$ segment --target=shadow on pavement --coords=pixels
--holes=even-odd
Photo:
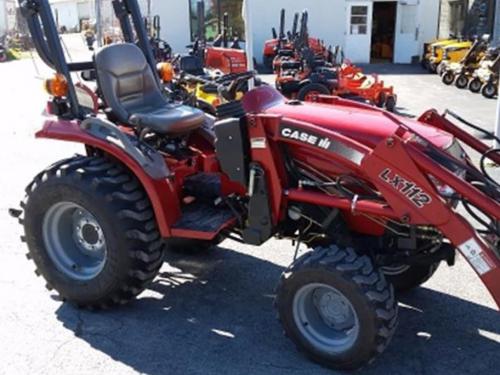
[[[221,248],[207,254],[185,257],[168,255],[169,268],[165,267],[143,298],[123,308],[99,313],[77,310],[65,303],[57,311],[57,318],[80,339],[86,341],[91,347],[143,374],[235,374],[240,373],[261,374],[304,373],[312,371],[316,374],[331,374],[332,372],[311,363],[297,352],[291,342],[284,337],[272,306],[274,287],[283,268],[262,259]],[[500,367],[500,314],[495,310],[423,287],[401,298],[399,328],[391,344],[382,357],[362,373],[375,374],[422,373],[429,371],[434,374],[487,372]]]

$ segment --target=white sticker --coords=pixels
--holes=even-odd
[[[494,266],[488,256],[483,252],[481,247],[476,240],[472,238],[463,244],[458,247],[462,253],[467,259],[473,267],[479,274],[479,275],[483,275],[491,271]]]
[[[262,137],[263,138],[251,138],[251,148],[254,149],[265,149],[266,147],[266,138]]]

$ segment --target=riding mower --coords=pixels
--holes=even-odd
[[[481,92],[486,98],[494,98],[498,93],[498,85],[500,66],[500,48],[490,48],[482,62],[480,63],[480,67],[473,73],[473,77],[469,84],[469,90],[475,93]]]
[[[275,303],[284,331],[303,353],[318,363],[336,369],[356,369],[370,363],[387,348],[398,324],[398,293],[417,287],[429,279],[443,260],[453,266],[457,252],[463,254],[500,306],[500,185],[488,175],[484,167],[488,159],[500,164],[500,154],[452,123],[463,120],[451,112],[441,115],[430,109],[416,121],[338,97],[319,96],[311,104],[287,99],[267,85],[246,93],[242,100],[219,106],[215,122],[209,121],[203,112],[187,106],[170,103],[162,94],[154,59],[136,0],[113,0],[129,11],[139,42],[110,45],[96,51],[92,62],[67,63],[48,0],[20,0],[20,8],[42,60],[57,72],[47,85],[52,95],[47,108],[51,114],[36,137],[83,143],[86,153],[58,161],[36,175],[28,186],[21,208],[9,211],[22,223],[25,241],[38,274],[70,304],[95,310],[126,304],[140,294],[157,277],[166,249],[207,249],[226,238],[257,246],[272,238],[291,239],[296,243],[294,261],[282,274],[277,290]],[[75,88],[72,73],[93,70],[97,77],[98,94]],[[460,142],[483,155],[480,167],[474,166]],[[458,207],[463,206],[485,227],[477,231]],[[299,244],[310,249],[299,256]]]
[[[473,44],[473,41],[463,41],[446,46],[441,49],[442,53],[434,60],[437,66],[436,69],[436,73],[440,76],[442,76],[449,65],[454,63],[458,63],[463,60],[469,51]]]
[[[189,54],[181,57],[179,61],[180,64],[179,69],[193,75],[206,75],[205,69],[212,69],[221,71],[224,74],[230,74],[245,73],[247,70],[247,62],[246,53],[240,49],[238,41],[234,40],[231,46],[229,46],[228,37],[228,20],[227,13],[224,17],[224,25],[220,37],[216,38],[216,45],[211,45],[207,43],[205,36],[205,6],[203,1],[199,1],[197,4],[198,35],[192,45],[188,46],[190,50]]]
[[[443,50],[446,46],[461,42],[461,39],[447,39],[449,40],[444,40],[433,43],[430,46],[430,54],[425,61],[427,61],[426,65],[429,72],[436,73],[438,65],[442,61],[442,57],[444,52]]]
[[[144,20],[146,29],[150,37],[150,41],[154,56],[157,61],[161,62],[168,61],[172,59],[172,49],[170,45],[166,41],[161,38],[161,21],[159,15],[155,15],[151,23],[149,18],[146,17]]]
[[[480,39],[476,39],[470,48],[458,63],[452,62],[453,58],[450,58],[450,47],[445,48],[443,60],[439,66],[440,70],[437,72],[442,74],[442,82],[447,85],[451,85],[454,81],[456,87],[462,89],[466,88],[473,73],[478,67],[483,58],[488,47],[489,39],[489,35],[485,35]]]
[[[308,101],[318,95],[335,95],[381,107],[385,107],[391,112],[395,110],[397,98],[392,87],[385,87],[384,82],[379,80],[376,75],[364,75],[360,69],[345,61],[337,62],[338,57],[343,55],[337,47],[333,56],[333,63],[318,55],[308,46],[308,34],[307,29],[308,15],[305,11],[302,16],[300,32],[294,43],[295,55],[300,57],[296,60],[282,62],[278,71],[276,81],[276,86],[285,96],[295,99]]]
[[[293,49],[293,41],[297,36],[299,17],[299,13],[295,13],[291,32],[285,32],[286,13],[285,9],[282,9],[280,15],[280,20],[279,35],[274,27],[272,31],[273,38],[266,41],[264,45],[263,60],[264,66],[270,70],[275,70],[275,64],[273,64],[277,55],[281,52],[287,50],[289,51]],[[317,38],[309,37],[309,45],[317,55],[325,54],[326,50],[324,44]]]

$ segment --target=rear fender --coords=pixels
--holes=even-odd
[[[87,122],[87,131],[81,128],[86,126],[78,121],[58,120],[47,120],[42,129],[35,134],[37,138],[52,139],[82,143],[89,149],[98,149],[118,160],[126,166],[137,178],[144,188],[150,200],[154,210],[157,223],[162,237],[169,237],[171,233],[171,227],[181,215],[179,199],[174,184],[169,180],[171,176],[162,157],[163,166],[159,160],[160,155],[153,150],[148,150],[147,155],[143,160],[126,146],[115,140],[101,128],[90,128]],[[102,136],[97,135],[100,130]],[[135,152],[139,153],[136,148]]]
[[[299,90],[306,86],[307,85],[312,83],[314,82],[310,79],[304,79],[306,80],[302,80],[299,84]]]

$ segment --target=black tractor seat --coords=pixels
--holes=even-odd
[[[183,105],[168,103],[164,97],[149,65],[140,49],[133,44],[124,43],[106,46],[95,53],[95,62],[97,77],[104,101],[109,109],[107,111],[112,118],[122,124],[134,127],[147,128],[154,132],[169,136],[177,136],[199,128],[205,122],[205,116],[203,112],[197,109]]]

